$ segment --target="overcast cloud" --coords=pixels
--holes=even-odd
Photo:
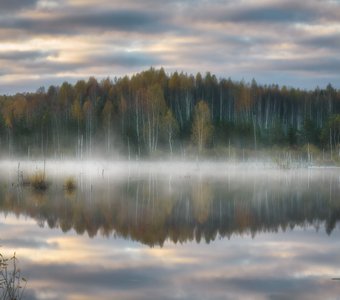
[[[182,71],[190,73],[210,71],[220,77],[230,77],[235,80],[245,79],[249,81],[254,77],[259,83],[268,84],[274,83],[308,89],[318,86],[322,87],[330,83],[336,87],[340,88],[340,62],[339,57],[340,35],[340,1],[323,0],[295,1],[289,0],[261,1],[249,0],[240,1],[226,0],[197,0],[177,1],[150,0],[142,1],[133,0],[117,1],[100,0],[95,2],[88,0],[0,0],[0,94],[35,90],[39,87],[51,84],[60,85],[65,79],[73,82],[93,76],[99,78],[129,75],[151,67],[164,67],[167,72]]]

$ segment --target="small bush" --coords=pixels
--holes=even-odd
[[[48,185],[45,178],[45,174],[42,172],[38,172],[30,178],[30,183],[33,188],[38,191],[45,191],[48,187]]]
[[[66,179],[64,185],[66,191],[69,192],[73,192],[76,188],[76,183],[74,178],[72,177],[70,177]]]

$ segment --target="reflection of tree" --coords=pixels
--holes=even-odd
[[[228,185],[223,181],[217,181],[201,179],[185,179],[173,183],[151,176],[147,179],[139,179],[128,182],[118,182],[98,183],[95,189],[79,189],[71,196],[56,188],[50,189],[44,194],[33,193],[29,188],[20,190],[14,186],[0,186],[0,210],[5,213],[11,213],[33,217],[42,227],[45,223],[51,228],[60,228],[64,232],[74,229],[78,234],[87,233],[90,237],[100,234],[109,237],[114,231],[116,235],[136,240],[149,245],[162,245],[166,239],[181,243],[194,240],[210,242],[218,236],[229,237],[235,234],[250,234],[254,236],[258,232],[274,232],[297,226],[320,226],[320,222],[325,222],[325,229],[328,234],[332,232],[340,218],[340,200],[330,195],[339,195],[340,187],[337,183],[332,185],[322,180],[313,182],[308,185],[303,181],[257,180],[253,178],[245,181],[233,179]]]
[[[192,196],[193,214],[196,221],[200,224],[207,222],[208,218],[209,218],[211,206],[213,199],[213,191],[210,186],[209,182],[199,180],[199,181],[195,182],[192,187]]]
[[[338,207],[339,208],[334,208],[330,213],[329,217],[327,218],[326,223],[325,225],[327,234],[331,234],[331,233],[334,229],[336,225],[337,221],[339,221],[340,215],[340,208]]]

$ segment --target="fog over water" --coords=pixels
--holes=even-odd
[[[282,170],[269,163],[234,164],[222,162],[141,161],[109,162],[101,161],[89,162],[49,161],[4,161],[0,163],[0,233],[1,253],[9,255],[17,253],[23,274],[28,278],[25,299],[132,299],[333,299],[340,295],[340,285],[333,278],[340,277],[339,255],[340,239],[340,173],[338,168],[311,168]],[[49,185],[46,191],[36,191],[31,187],[17,183],[43,169]],[[78,188],[70,192],[64,188],[65,179],[72,176]]]
[[[271,160],[252,161],[242,162],[198,160],[187,160],[179,159],[150,161],[128,160],[83,160],[27,160],[23,160],[4,160],[0,161],[0,167],[2,171],[13,175],[19,171],[30,175],[37,171],[45,171],[50,175],[55,176],[59,176],[83,174],[87,176],[93,177],[106,175],[110,177],[142,176],[152,174],[164,176],[175,176],[179,177],[185,175],[189,176],[194,175],[199,175],[205,177],[243,176],[252,175],[267,174],[279,176],[296,173],[308,173],[312,169],[325,171],[323,172],[313,172],[314,175],[326,174],[331,169],[336,170],[338,167],[316,167],[305,165],[301,167],[300,165],[293,166],[289,169],[284,170]]]

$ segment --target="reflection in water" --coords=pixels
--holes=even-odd
[[[158,176],[154,173],[119,178],[107,175],[91,178],[79,174],[77,190],[69,194],[62,188],[63,182],[56,177],[46,193],[38,193],[12,184],[12,180],[3,181],[0,185],[0,243],[4,252],[16,251],[24,273],[29,279],[26,295],[27,299],[135,299],[316,299],[324,298],[335,299],[340,293],[340,285],[330,279],[340,276],[339,260],[340,231],[335,229],[340,216],[340,181],[337,171],[301,171],[254,173],[233,173],[218,177],[208,177],[201,174],[180,176]]]
[[[119,236],[136,240],[148,245],[162,245],[167,238],[174,242],[199,241],[203,238],[207,242],[214,240],[217,236],[230,238],[234,234],[250,233],[253,237],[259,232],[276,232],[280,229],[284,231],[289,227],[313,225],[318,231],[320,224],[325,223],[326,233],[331,233],[340,217],[340,200],[338,196],[340,191],[339,178],[333,173],[327,175],[316,172],[307,176],[281,174],[277,177],[267,176],[232,176],[216,179],[201,177],[186,177],[174,179],[163,177],[159,178],[153,174],[146,177],[129,178],[125,180],[117,180],[117,178],[102,178],[95,182],[83,182],[79,190],[70,193],[61,189],[61,183],[55,182],[47,193],[41,193],[15,186],[2,187],[0,197],[0,210],[7,213],[13,212],[17,215],[26,215],[35,219],[41,227],[46,223],[51,228],[60,227],[64,233],[73,228],[79,234],[87,233],[91,238],[98,234],[109,236],[113,233]]]

